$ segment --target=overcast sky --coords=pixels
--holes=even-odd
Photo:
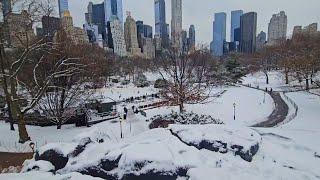
[[[301,25],[305,26],[314,22],[320,23],[320,0],[183,0],[183,28],[187,30],[190,24],[194,24],[196,28],[196,38],[197,42],[209,44],[212,39],[212,22],[214,19],[214,13],[221,12],[227,12],[227,40],[230,40],[230,27],[231,11],[241,9],[247,12],[254,11],[258,13],[258,32],[263,31],[267,32],[269,22],[272,14],[277,13],[282,10],[284,10],[288,16],[288,34],[292,33],[293,26],[297,25]],[[154,0],[123,0],[124,16],[126,18],[126,11],[130,11],[135,20],[142,20],[147,24],[154,26]],[[85,21],[84,13],[87,11],[87,5],[90,0],[73,0],[69,0],[69,7],[76,26],[81,26]],[[166,0],[167,19],[167,23],[171,23],[171,0]],[[104,0],[91,0],[93,3],[99,3]]]

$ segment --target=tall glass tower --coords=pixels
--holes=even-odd
[[[195,48],[195,26],[194,25],[190,25],[189,30],[189,50],[194,50]]]
[[[104,0],[105,10],[105,24],[110,21],[111,17],[114,16],[119,20],[122,25],[123,23],[123,13],[122,0]]]
[[[58,0],[59,10],[59,14],[61,19],[62,18],[65,11],[69,10],[68,1],[69,0]]]
[[[8,14],[10,11],[11,13],[11,0],[3,0],[3,4],[2,8],[3,14],[4,16]]]
[[[160,36],[162,40],[162,47],[166,47],[169,43],[169,36],[167,28],[166,19],[166,13],[165,0],[155,0],[154,4],[155,12],[155,34],[160,35]]]
[[[222,12],[220,13],[216,13],[215,16],[214,28],[213,33],[214,31],[213,43],[213,47],[214,55],[217,56],[222,56],[224,51],[223,50],[224,44],[226,40],[226,13]]]
[[[237,11],[232,11],[231,14],[231,35],[230,40],[231,42],[235,42],[237,38],[238,39],[240,38],[235,37],[235,34],[238,34],[234,31],[236,31],[236,29],[240,28],[240,19],[243,14],[243,10],[235,10]]]

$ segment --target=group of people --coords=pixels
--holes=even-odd
[[[129,108],[125,107],[123,109],[123,119],[126,120],[128,116],[128,109]],[[134,114],[138,114],[139,113],[139,109],[135,106],[132,106],[132,111]]]

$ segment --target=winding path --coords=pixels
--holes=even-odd
[[[275,104],[275,108],[270,116],[269,116],[267,121],[261,122],[252,126],[253,127],[273,127],[284,121],[285,121],[286,118],[289,112],[289,108],[285,101],[282,98],[280,94],[280,92],[273,92],[268,94],[273,98]]]

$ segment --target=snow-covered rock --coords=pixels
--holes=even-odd
[[[54,172],[55,168],[49,161],[42,161],[44,160],[34,161],[26,160],[23,165],[23,170],[22,168],[21,172],[24,173],[32,171],[49,172]]]
[[[201,167],[204,163],[209,162],[218,167],[227,161],[224,157],[235,157],[236,154],[243,158],[234,158],[238,161],[243,162],[251,161],[258,149],[261,137],[256,133],[248,128],[242,128],[228,127],[224,125],[172,125],[166,129],[154,129],[117,143],[110,141],[97,142],[90,139],[96,138],[97,133],[89,132],[86,138],[84,134],[80,135],[84,138],[67,146],[63,143],[59,148],[58,144],[45,146],[40,150],[39,158],[36,158],[25,168],[38,169],[33,167],[37,165],[45,168],[43,161],[48,161],[47,165],[51,163],[53,167],[47,171],[55,170],[53,171],[59,174],[67,174],[71,172],[75,172],[105,179],[119,179],[123,180],[130,179],[140,179],[144,180],[155,179],[159,179],[172,180],[180,178],[187,178],[189,169]],[[212,153],[208,160],[207,153]]]
[[[152,122],[149,124],[150,129],[157,128],[161,127],[164,128],[168,127],[169,124],[224,124],[221,120],[217,119],[214,118],[208,115],[199,115],[195,113],[191,112],[180,113],[174,112],[169,113],[171,114],[163,115],[157,115],[149,119],[148,121]]]
[[[238,155],[243,159],[250,162],[259,149],[259,144],[262,140],[260,135],[256,132],[248,128],[241,127],[243,128],[228,126],[224,126],[211,124],[209,125],[187,125],[183,126],[179,125],[170,125],[169,128],[173,135],[177,136],[181,141],[191,146],[194,146],[199,149],[206,149],[212,151],[223,153],[232,152],[236,155]]]

